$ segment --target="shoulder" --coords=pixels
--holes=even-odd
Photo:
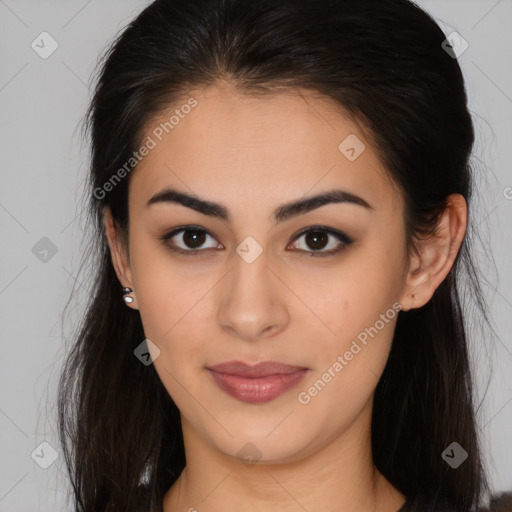
[[[461,509],[454,508],[448,505],[442,500],[437,500],[436,505],[433,505],[432,500],[424,496],[417,496],[413,499],[409,499],[398,512],[432,512],[435,508],[435,512],[460,512]],[[491,498],[487,507],[479,508],[474,512],[512,512],[512,491],[508,491],[493,495]]]
[[[479,509],[478,512],[512,512],[512,491],[508,492],[504,492],[500,494],[494,495],[491,500],[487,509]]]

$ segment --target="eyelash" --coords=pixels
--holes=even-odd
[[[340,245],[335,249],[321,252],[317,251],[307,251],[299,249],[299,252],[307,254],[312,257],[322,257],[331,256],[340,252],[354,242],[345,233],[323,226],[311,226],[298,233],[292,241],[294,241],[302,236],[311,232],[317,232],[326,233],[334,236],[340,241]],[[188,231],[198,231],[211,236],[209,232],[206,230],[197,226],[193,226],[189,225],[174,229],[161,237],[160,238],[169,249],[174,252],[191,256],[193,256],[206,251],[205,249],[197,249],[185,250],[177,247],[169,243],[169,240],[178,234]]]

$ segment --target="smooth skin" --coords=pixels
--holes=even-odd
[[[139,164],[131,176],[129,195],[129,247],[125,246],[106,208],[105,223],[112,259],[121,286],[134,289],[132,307],[140,312],[145,334],[161,351],[153,365],[181,414],[187,464],[180,477],[164,497],[164,512],[191,511],[340,512],[396,512],[406,500],[374,466],[371,451],[371,419],[374,391],[387,361],[397,317],[389,321],[306,405],[298,401],[298,394],[309,389],[365,329],[373,325],[397,302],[404,311],[426,305],[451,268],[466,231],[467,209],[464,197],[454,193],[439,221],[437,235],[420,242],[418,254],[406,247],[403,199],[386,172],[369,138],[333,102],[307,91],[279,92],[260,99],[245,95],[227,81],[219,81],[211,87],[189,92],[199,103]],[[254,363],[270,359],[310,369],[300,384],[272,401],[261,404],[243,403],[218,389],[206,367],[233,359]],[[363,198],[372,208],[350,203],[330,203],[280,222],[273,221],[273,211],[281,205],[333,189],[341,189]],[[168,201],[146,206],[150,198],[168,187],[224,206],[231,213],[229,222]],[[366,144],[363,153],[352,162],[337,147],[351,133]],[[324,232],[324,239],[298,234],[303,228],[323,226],[344,232],[353,242],[345,246],[335,235]],[[263,252],[250,264],[235,251],[247,237],[253,237]],[[174,228],[186,225],[207,231],[199,243],[182,231],[165,242],[160,239]],[[179,106],[175,104],[166,114],[148,124],[145,138]],[[169,247],[173,244],[182,250],[202,250],[195,255],[174,253]],[[338,254],[311,257],[311,253],[326,252],[340,246]],[[252,456],[255,463],[244,462],[244,456]]]

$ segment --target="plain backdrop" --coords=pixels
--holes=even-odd
[[[83,226],[79,214],[88,162],[88,146],[81,142],[79,126],[90,98],[89,82],[95,63],[108,42],[149,2],[140,0],[75,0],[55,1],[0,0],[0,174],[0,223],[1,231],[0,272],[1,365],[0,380],[0,512],[70,510],[67,499],[69,491],[55,428],[55,385],[66,349],[61,316],[73,285],[81,292],[81,302],[71,308],[70,323],[80,316],[91,282],[75,282],[80,261]],[[477,411],[489,469],[495,491],[512,490],[512,273],[511,269],[512,229],[512,139],[512,0],[423,0],[418,3],[436,18],[447,35],[456,30],[470,45],[459,58],[466,80],[478,137],[474,155],[482,180],[478,188],[481,198],[476,215],[478,228],[486,231],[484,248],[477,254],[488,280],[483,284],[496,333],[491,353],[477,339],[472,348],[478,382],[477,403],[485,398]],[[46,59],[40,53],[52,50],[52,44],[59,47]],[[488,263],[491,254],[498,272]]]

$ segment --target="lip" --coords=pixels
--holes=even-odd
[[[273,400],[298,384],[309,370],[303,367],[293,366],[274,361],[265,361],[252,366],[240,361],[230,361],[207,368],[219,388],[234,398],[247,403],[264,403]]]

